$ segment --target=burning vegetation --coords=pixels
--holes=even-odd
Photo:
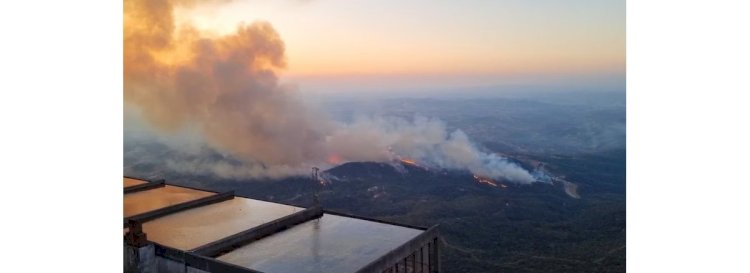
[[[504,157],[483,151],[460,130],[451,131],[441,120],[419,117],[410,120],[377,116],[361,118],[346,123],[333,120],[319,108],[305,101],[293,88],[279,84],[278,75],[286,66],[285,44],[269,22],[240,23],[233,33],[218,35],[202,30],[174,12],[176,8],[187,9],[203,5],[219,5],[225,2],[197,2],[189,0],[125,0],[124,5],[124,95],[126,109],[131,109],[158,134],[157,141],[170,142],[169,137],[180,138],[184,133],[193,143],[184,146],[197,147],[221,155],[218,159],[185,151],[186,158],[173,159],[170,169],[198,174],[210,174],[225,178],[279,178],[304,175],[311,166],[330,167],[346,162],[364,161],[381,162],[397,162],[425,169],[467,170],[479,176],[524,184],[536,182],[531,173]],[[172,144],[171,149],[183,149]]]
[[[418,163],[417,162],[417,161],[409,159],[399,159],[399,162],[405,165],[406,165],[422,169],[426,171],[428,171],[431,169]]]
[[[489,185],[494,187],[507,188],[508,186],[504,184],[498,182],[490,178],[480,176],[476,175],[473,175],[474,178],[478,183],[483,184]]]

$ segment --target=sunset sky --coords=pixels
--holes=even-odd
[[[259,20],[270,22],[281,36],[286,45],[287,69],[281,74],[282,80],[297,84],[303,89],[347,89],[366,86],[382,87],[417,86],[474,86],[512,84],[580,85],[607,88],[624,88],[625,66],[625,1],[615,0],[528,1],[520,0],[490,1],[464,1],[420,0],[416,1],[292,0],[281,1],[261,0],[239,0],[228,4],[179,9],[176,13],[177,21],[189,21],[204,31],[219,34],[232,33],[241,22],[248,23]]]

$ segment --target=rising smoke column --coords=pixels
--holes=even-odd
[[[193,4],[185,1],[151,0],[127,0],[125,4],[124,44],[125,100],[129,103],[136,105],[156,128],[166,131],[174,131],[187,126],[195,126],[215,148],[231,153],[249,164],[258,164],[288,168],[301,167],[302,163],[320,161],[324,158],[326,121],[303,104],[291,92],[280,87],[277,82],[276,71],[285,67],[283,42],[270,24],[261,22],[239,26],[235,33],[220,37],[206,37],[190,25],[176,27],[173,16],[174,5]]]
[[[126,0],[124,7],[124,96],[127,104],[138,108],[145,119],[155,128],[164,133],[176,133],[185,128],[192,128],[200,133],[211,148],[231,155],[245,163],[239,171],[229,166],[212,165],[208,170],[218,174],[227,173],[242,177],[281,177],[305,172],[313,165],[325,166],[327,161],[333,157],[348,161],[391,161],[400,156],[412,158],[447,169],[466,169],[480,175],[523,183],[534,182],[533,177],[528,172],[500,157],[480,152],[461,131],[457,131],[449,134],[441,121],[420,118],[410,121],[379,118],[363,119],[347,124],[334,122],[322,113],[304,104],[293,91],[278,85],[277,72],[285,67],[284,43],[269,23],[259,22],[239,26],[234,33],[223,36],[206,35],[191,25],[175,25],[174,8],[179,5],[186,7],[196,5],[196,1],[182,0]],[[211,164],[202,163],[195,165],[172,164],[175,169],[199,169]]]

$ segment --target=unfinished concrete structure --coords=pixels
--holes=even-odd
[[[345,272],[440,272],[440,241],[436,226],[428,228],[405,225],[343,214],[322,209],[318,206],[305,208],[263,201],[237,196],[232,192],[221,193],[169,184],[163,180],[153,181],[129,177],[124,177],[124,272],[242,272],[290,273]]]

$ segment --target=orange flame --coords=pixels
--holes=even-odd
[[[342,162],[342,158],[338,155],[336,154],[332,154],[328,156],[327,161],[328,163],[333,164],[338,164]]]
[[[415,162],[417,161],[406,159],[401,159],[400,161],[403,163],[410,165],[416,166],[420,166]]]
[[[416,160],[408,159],[399,159],[399,160],[401,163],[415,167],[428,171],[430,170],[428,167],[418,164]]]
[[[498,184],[494,181],[493,180],[488,178],[475,175],[472,176],[477,180],[477,182],[484,184],[486,184],[494,187],[498,187]],[[500,184],[503,188],[506,188],[507,186]]]

